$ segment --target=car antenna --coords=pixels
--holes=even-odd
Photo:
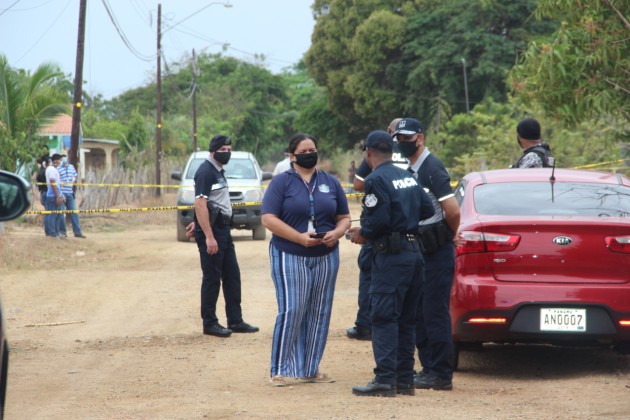
[[[555,158],[551,156],[547,158],[548,162],[551,166],[552,167],[552,171],[551,175],[549,179],[551,186],[551,195],[552,203],[556,202],[555,201],[554,192],[554,186],[556,178],[555,177]]]
[[[550,156],[547,158],[548,162],[552,168],[552,172],[550,178],[549,177],[550,182],[554,183],[556,179],[555,176],[555,158],[551,156]]]

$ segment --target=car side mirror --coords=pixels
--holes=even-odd
[[[29,207],[31,202],[30,195],[31,188],[29,183],[25,179],[10,172],[0,170],[0,221],[6,221],[14,219],[22,215]]]
[[[181,171],[173,171],[171,174],[171,178],[174,180],[181,181]]]
[[[272,179],[272,173],[270,172],[263,172],[262,175],[262,180],[264,181]]]

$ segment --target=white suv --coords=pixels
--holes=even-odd
[[[253,154],[249,152],[232,151],[231,158],[228,164],[224,166],[226,179],[228,183],[233,210],[232,229],[246,229],[254,231],[252,236],[254,240],[264,240],[266,236],[266,230],[261,222],[261,202],[263,194],[262,181],[271,179],[271,172],[262,172]],[[194,176],[198,168],[209,157],[209,152],[198,151],[191,154],[183,172],[176,171],[171,174],[171,178],[180,181],[180,186],[177,199],[177,206],[194,205]],[[185,227],[193,220],[194,210],[177,210],[177,241],[188,241],[185,232]]]

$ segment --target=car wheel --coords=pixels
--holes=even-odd
[[[177,241],[182,242],[189,242],[189,238],[186,235],[186,231],[185,226],[183,226],[179,221],[175,224],[177,224]]]
[[[614,349],[619,353],[623,355],[630,355],[630,342],[618,342],[613,345]]]
[[[253,230],[253,240],[264,240],[266,237],[266,228],[262,225],[258,225],[260,226],[256,226]]]

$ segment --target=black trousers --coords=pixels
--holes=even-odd
[[[372,325],[372,344],[376,367],[374,371],[377,382],[395,385],[396,383],[413,384],[416,319],[417,306],[424,274],[424,262],[421,254],[419,250],[404,250],[399,254],[393,255],[375,254],[373,258],[371,284],[369,292],[370,300],[370,314]]]
[[[372,268],[372,260],[373,256],[371,244],[363,244],[358,257],[358,264],[360,272],[359,276],[358,299],[358,308],[357,317],[355,323],[356,326],[371,329],[369,288],[371,284]]]
[[[445,379],[452,379],[453,373],[452,359],[453,355],[452,329],[450,311],[450,295],[453,281],[455,260],[454,247],[451,243],[442,246],[434,253],[425,255],[425,277],[422,286],[418,305],[416,335],[416,345],[424,373],[430,374]]]
[[[216,305],[220,289],[222,284],[227,321],[227,325],[239,324],[242,320],[241,299],[241,283],[240,272],[231,235],[229,226],[218,226],[212,226],[214,236],[218,244],[218,253],[214,255],[207,254],[206,237],[200,229],[195,229],[195,239],[199,250],[202,273],[201,298],[201,313],[204,329],[218,323],[216,313]]]

